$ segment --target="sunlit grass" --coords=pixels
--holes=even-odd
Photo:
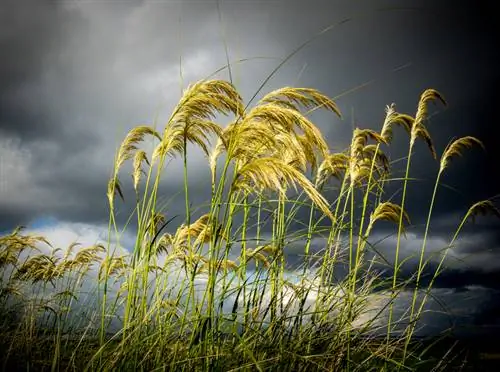
[[[322,108],[339,117],[341,113],[334,101],[315,89],[286,87],[269,93],[251,107],[245,104],[233,84],[219,80],[203,80],[188,86],[164,127],[140,125],[129,132],[117,152],[107,194],[110,210],[108,244],[83,247],[53,248],[45,238],[26,234],[20,228],[0,239],[2,338],[3,368],[45,368],[53,370],[274,370],[279,371],[412,369],[423,359],[412,339],[435,278],[466,221],[477,214],[500,213],[489,200],[476,203],[468,211],[452,236],[429,287],[423,288],[419,282],[427,264],[424,254],[438,186],[451,159],[469,147],[483,144],[472,136],[453,141],[443,152],[428,213],[415,279],[416,285],[404,329],[394,336],[394,330],[402,320],[393,315],[393,301],[408,283],[400,280],[400,245],[411,216],[406,213],[414,143],[423,139],[436,159],[437,154],[426,124],[428,102],[445,99],[433,89],[422,92],[415,116],[396,112],[395,104],[388,106],[380,131],[355,128],[350,146],[340,153],[331,153],[321,132],[307,116],[306,111]],[[375,293],[381,281],[366,253],[373,248],[368,240],[379,221],[393,222],[396,236],[393,273],[380,302]],[[206,156],[211,175],[205,186],[211,197],[203,211],[191,209],[187,160],[189,143],[199,147]],[[183,163],[185,215],[175,220],[161,202],[160,182],[168,173],[168,163],[175,158]],[[135,199],[135,209],[128,222],[137,232],[133,251],[124,254],[112,242],[122,234],[116,223],[117,197]],[[387,155],[396,124],[410,134],[405,176],[402,180],[391,177],[391,160]],[[287,248],[293,242],[303,243],[302,265],[294,269],[286,262]],[[131,161],[134,195],[124,195],[120,178],[125,162]],[[396,183],[402,184],[402,199],[389,199],[384,190]],[[302,229],[291,229],[302,210],[309,214]],[[338,279],[334,273],[339,264],[347,268],[347,276]],[[223,127],[215,120],[222,115],[230,116],[230,124]],[[320,251],[310,249],[316,237],[325,243]],[[154,146],[150,154],[140,146],[150,138]],[[424,291],[423,300],[418,300],[417,291]],[[383,331],[387,337],[374,337]]]

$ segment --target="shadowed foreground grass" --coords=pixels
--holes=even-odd
[[[388,107],[380,131],[355,128],[350,146],[344,151],[332,154],[321,132],[307,117],[310,112],[322,108],[340,117],[336,103],[315,89],[285,87],[264,95],[253,107],[245,105],[232,83],[219,80],[202,80],[188,87],[161,132],[156,126],[138,126],[129,132],[117,152],[107,192],[110,208],[108,241],[84,248],[74,244],[64,249],[52,247],[44,237],[24,234],[22,228],[0,238],[1,290],[0,294],[2,366],[4,370],[263,371],[414,370],[445,370],[461,356],[450,346],[427,350],[414,335],[433,284],[466,221],[480,213],[500,214],[489,200],[477,202],[465,214],[439,258],[439,264],[429,285],[423,286],[420,279],[430,258],[424,253],[439,183],[454,156],[482,142],[469,136],[453,140],[440,157],[422,245],[413,281],[413,297],[404,319],[396,316],[392,302],[407,285],[397,274],[404,261],[400,256],[400,249],[410,217],[405,210],[414,144],[422,140],[436,159],[438,155],[427,127],[429,101],[445,102],[440,93],[430,88],[422,93],[415,115],[397,113],[394,103]],[[172,157],[183,162],[185,217],[174,231],[175,216],[170,216],[159,187]],[[206,156],[211,177],[206,186],[212,197],[205,206],[191,209],[187,144],[198,146]],[[395,125],[409,137],[405,176],[396,178],[391,175],[391,161],[384,151],[390,145]],[[393,223],[397,243],[390,258],[383,261],[370,241],[373,228],[381,221]],[[123,231],[116,225],[117,198],[135,197],[135,209]],[[297,270],[289,267],[284,253],[293,241],[303,244],[303,263]],[[135,195],[125,196],[118,175],[130,161]],[[129,224],[138,232],[132,253],[119,246],[120,236]],[[389,281],[381,281],[373,266],[385,262],[393,275]],[[383,190],[397,183],[403,194],[390,199]],[[308,216],[302,229],[291,229],[305,210]],[[333,274],[340,264],[348,270],[342,279]],[[318,238],[325,244],[321,250],[312,249],[312,240]],[[217,123],[222,114],[232,118],[226,127]],[[374,301],[382,283],[385,301]],[[295,281],[289,278],[290,269],[298,275]],[[145,151],[153,145],[152,154]]]

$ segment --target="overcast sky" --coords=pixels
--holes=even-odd
[[[77,1],[3,0],[0,7],[0,231],[7,231],[20,224],[61,230],[61,237],[67,229],[82,231],[82,225],[98,230],[108,222],[108,212],[105,192],[116,148],[129,130],[139,124],[151,124],[159,107],[159,127],[166,121],[181,92],[180,59],[184,86],[209,75],[226,63],[224,40],[231,60],[261,57],[232,67],[234,81],[246,103],[274,67],[300,44],[331,24],[337,25],[295,55],[267,84],[262,93],[287,85],[313,87],[332,97],[342,95],[337,102],[344,116],[343,121],[330,114],[316,114],[313,118],[335,150],[343,150],[350,141],[353,119],[356,126],[380,129],[386,105],[395,102],[399,111],[414,114],[420,94],[427,88],[437,88],[449,102],[446,108],[437,105],[429,108],[433,116],[428,127],[440,154],[452,136],[475,135],[484,142],[487,152],[471,149],[464,158],[454,159],[442,181],[455,189],[440,188],[434,215],[429,246],[437,249],[448,242],[461,217],[472,203],[500,194],[497,150],[499,142],[493,135],[497,120],[494,111],[499,101],[500,59],[495,52],[499,43],[499,26],[491,0],[472,7],[457,1],[276,1],[220,1],[220,15],[215,1]],[[487,219],[465,232],[440,285],[449,288],[479,285],[488,288],[500,287],[496,278],[500,273],[500,236],[497,222]],[[409,187],[411,202],[406,206],[416,226],[404,247],[409,253],[418,249],[433,182],[438,166],[422,143],[417,143],[411,176],[422,179]],[[209,171],[202,153],[193,148],[189,158],[190,187],[194,204],[207,201],[209,193]],[[182,189],[182,164],[172,161],[160,189],[166,199]],[[401,131],[396,131],[396,139],[390,151],[393,160],[406,155],[408,137]],[[168,215],[184,214],[181,197],[173,200],[168,209]],[[128,207],[133,201],[131,183],[124,174],[125,192]],[[393,246],[390,239],[380,245],[389,254]],[[349,94],[342,94],[367,82],[369,84]],[[120,214],[118,222],[124,223],[128,215]],[[227,71],[216,76],[227,80]]]

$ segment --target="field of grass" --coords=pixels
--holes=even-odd
[[[411,178],[411,163],[415,141],[424,141],[435,158],[439,158],[427,128],[428,104],[433,101],[444,104],[443,96],[433,88],[422,92],[414,115],[397,112],[394,104],[386,106],[386,116],[380,131],[355,128],[349,148],[333,154],[319,129],[307,116],[320,108],[340,117],[336,102],[315,89],[286,87],[265,94],[258,102],[245,104],[232,83],[226,81],[206,79],[188,86],[165,126],[138,126],[129,132],[117,152],[107,194],[109,202],[109,243],[84,248],[74,244],[64,249],[56,249],[43,237],[24,233],[20,228],[0,238],[0,334],[1,362],[4,370],[246,371],[300,371],[445,370],[458,354],[447,346],[429,351],[413,336],[433,284],[466,221],[478,214],[499,213],[488,199],[470,206],[442,254],[433,279],[425,287],[419,282],[428,262],[424,253],[438,186],[452,159],[471,146],[483,146],[479,140],[469,136],[453,140],[442,152],[415,275],[412,301],[404,320],[405,328],[396,338],[393,331],[402,320],[395,316],[392,300],[408,285],[398,275],[403,262],[399,253],[409,219],[404,206],[411,197],[406,190]],[[378,312],[369,311],[380,281],[366,253],[374,249],[368,239],[380,220],[393,223],[397,243],[393,251],[392,279],[383,283],[387,300]],[[189,190],[188,143],[202,148],[212,175],[206,185],[211,197],[206,206],[192,209]],[[184,187],[180,194],[186,207],[184,216],[170,216],[160,188],[160,180],[168,174],[169,161],[174,158],[184,164]],[[128,222],[137,232],[133,252],[121,252],[116,244],[122,233],[114,218],[119,198],[135,198],[136,207]],[[390,145],[395,127],[409,139],[405,176],[391,176],[391,161],[384,150]],[[284,253],[291,242],[303,242],[303,262],[292,281]],[[135,195],[124,195],[119,176],[130,161]],[[291,229],[300,211],[309,213],[302,229]],[[384,191],[387,185],[400,184],[402,192],[391,199]],[[336,266],[343,264],[349,273],[341,279],[333,276]],[[311,249],[312,241],[319,236],[326,243],[320,252]],[[232,118],[226,127],[217,123],[222,114]]]

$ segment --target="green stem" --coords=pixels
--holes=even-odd
[[[392,284],[392,292],[391,301],[389,307],[389,312],[387,330],[387,344],[389,344],[390,335],[392,331],[392,323],[393,309],[397,277],[398,277],[399,265],[399,255],[401,239],[401,235],[403,230],[403,220],[407,186],[412,152],[413,143],[411,141],[409,148],[405,176],[403,183],[402,199],[401,204],[401,212],[399,217],[398,226],[398,231],[396,248],[395,253],[394,268]]]
[[[438,187],[440,178],[442,173],[440,169],[437,176],[434,187],[429,209],[426,224],[420,255],[416,281],[412,299],[411,311],[409,320],[410,322],[410,330],[408,335],[405,341],[405,346],[403,356],[405,358],[409,342],[413,334],[418,319],[417,317],[413,318],[416,300],[421,276],[423,269],[423,265],[425,248],[427,240],[431,217],[433,209]]]

